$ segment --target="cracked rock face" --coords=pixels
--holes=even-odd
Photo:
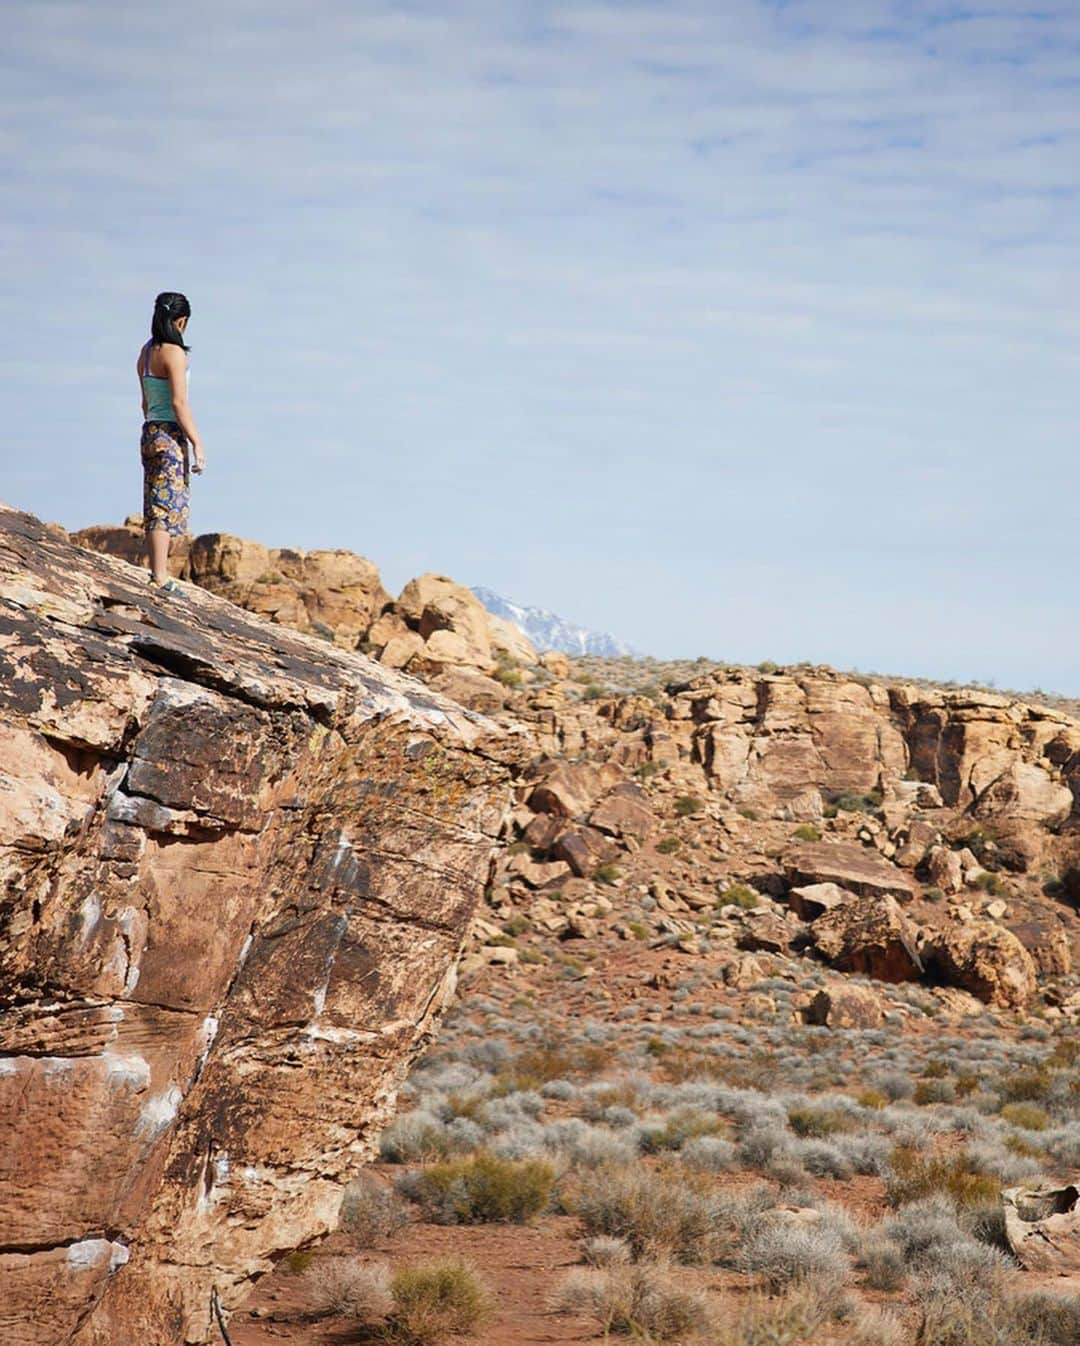
[[[0,1160],[0,1339],[12,1346],[169,1346],[213,1340],[212,1294],[227,1312],[276,1256],[333,1227],[342,1184],[369,1155],[405,1070],[435,1026],[483,882],[507,797],[504,745],[490,725],[406,678],[314,639],[263,622],[194,587],[159,601],[126,563],[81,550],[28,516],[0,507],[0,1126],[6,1139]]]

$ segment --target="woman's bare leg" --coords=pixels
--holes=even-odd
[[[170,540],[167,531],[161,528],[154,528],[148,532],[148,546],[151,569],[154,581],[158,584],[163,584],[168,578],[167,564]]]

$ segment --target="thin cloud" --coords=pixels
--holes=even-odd
[[[1075,208],[1080,111],[1075,95],[1080,16],[1073,4],[949,6],[882,0],[499,4],[286,3],[186,4],[181,26],[145,5],[35,3],[8,3],[0,79],[0,152],[6,167],[0,242],[2,409],[20,503],[77,525],[138,508],[133,357],[154,291],[177,285],[193,295],[193,390],[212,460],[195,502],[195,523],[301,545],[351,545],[377,559],[396,585],[421,564],[581,614],[649,650],[724,650],[734,629],[748,654],[884,665],[965,677],[1000,663],[999,680],[1080,685],[1080,637],[1071,636],[1072,584],[1060,541],[1076,527],[1071,453],[1080,329]],[[955,632],[918,626],[945,556],[969,568]],[[1002,588],[1003,554],[1011,574],[1057,612],[1056,669],[1013,584]]]

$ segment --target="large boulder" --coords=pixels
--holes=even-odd
[[[862,1030],[880,1027],[885,1022],[885,1008],[880,998],[871,988],[838,982],[817,991],[803,1012],[804,1020],[810,1024],[838,1029],[851,1029]]]
[[[930,972],[945,983],[967,990],[985,1003],[1006,1008],[1021,1009],[1029,1002],[1036,990],[1036,964],[1015,934],[990,920],[978,918],[970,921],[959,921],[931,932],[923,950]]]
[[[994,818],[1004,815],[1017,820],[1053,826],[1067,819],[1073,807],[1073,795],[1068,785],[1054,778],[1044,767],[1016,759],[1009,762],[1005,771],[986,787],[973,806],[973,812],[979,817]]]
[[[893,897],[887,896],[872,901],[856,898],[840,903],[814,921],[810,928],[810,938],[822,957],[838,970],[863,974],[878,980],[893,983],[917,979],[924,970],[917,946],[917,931]]]
[[[470,590],[445,576],[428,573],[415,578],[406,585],[392,609],[412,630],[417,631],[426,644],[422,657],[430,664],[460,664],[491,671],[495,665],[486,610]]]
[[[784,862],[786,875],[793,886],[833,883],[846,891],[869,898],[895,897],[904,900],[911,900],[919,889],[909,874],[874,851],[856,844],[840,842],[818,842],[800,846],[787,855]]]
[[[504,741],[489,724],[398,673],[259,620],[192,585],[159,599],[126,563],[79,549],[27,516],[0,507],[0,1004],[0,1127],[3,1131],[0,1338],[11,1346],[174,1346],[218,1340],[210,1308],[215,1293],[225,1315],[280,1254],[333,1228],[342,1185],[371,1154],[406,1068],[432,1032],[446,998],[507,803]]]
[[[1006,1237],[1016,1258],[1026,1270],[1054,1275],[1080,1277],[1080,1182],[1063,1186],[1047,1185],[1006,1189],[1002,1194]]]
[[[508,620],[485,612],[491,647],[495,654],[515,663],[530,665],[538,664],[539,656],[534,646],[525,633],[517,626]]]
[[[551,814],[570,819],[583,818],[607,792],[626,779],[620,768],[610,763],[599,764],[562,762],[553,760],[542,764],[538,772],[539,778],[529,795],[528,804],[534,812]]]

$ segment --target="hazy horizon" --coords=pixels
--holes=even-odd
[[[8,444],[0,498],[71,528],[118,521],[140,508],[135,359],[157,290],[178,288],[192,299],[192,404],[206,443],[209,470],[193,491],[192,532],[229,531],[273,545],[350,548],[372,558],[393,591],[430,569],[613,635],[652,656],[797,663],[1080,693],[1080,637],[1071,618],[1076,519],[1070,466],[1080,360],[1076,228],[1080,10],[1068,4],[959,6],[879,0],[632,3],[310,3],[187,4],[177,16],[114,0],[91,5],[16,0],[5,7],[0,143],[8,183],[0,229],[0,405]]]

